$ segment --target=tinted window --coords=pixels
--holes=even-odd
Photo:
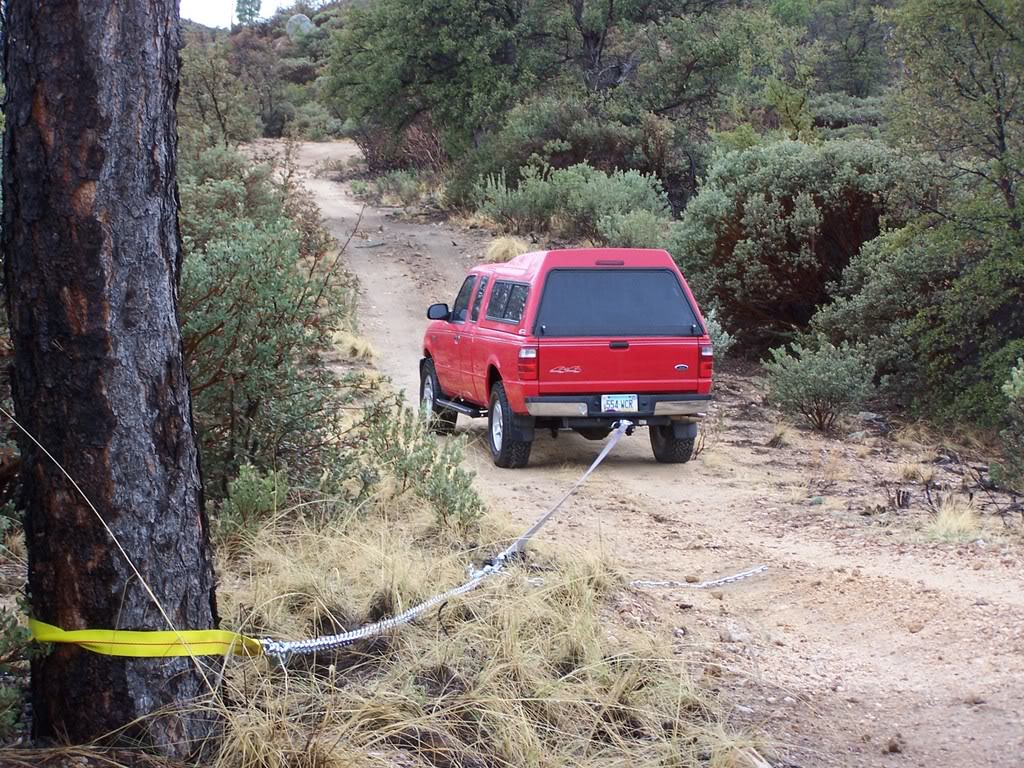
[[[528,294],[528,289],[527,285],[517,284],[512,286],[507,304],[503,313],[502,317],[506,320],[517,323],[521,321]]]
[[[463,322],[466,318],[475,280],[475,276],[470,276],[465,281],[456,299],[452,312],[452,322]]]
[[[481,280],[476,293],[476,297],[474,302],[471,317],[472,322],[478,321],[482,300],[486,290],[489,280],[489,276],[484,276]]]
[[[491,319],[501,319],[508,301],[509,295],[512,287],[510,283],[502,281],[497,281],[494,285],[488,305],[486,316]]]
[[[549,274],[543,292],[536,325],[537,335],[558,336],[689,336],[702,333],[694,313],[675,274],[669,270],[649,269],[617,270],[555,270]]]
[[[487,310],[487,318],[517,324],[521,321],[527,298],[529,289],[527,285],[502,281],[496,281],[493,288]]]

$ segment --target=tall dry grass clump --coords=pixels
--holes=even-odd
[[[506,263],[518,256],[527,253],[531,250],[530,244],[522,238],[510,236],[495,238],[488,246],[483,260],[488,263]]]
[[[557,558],[534,555],[434,613],[388,635],[316,657],[297,657],[278,670],[261,659],[245,660],[229,668],[220,705],[226,717],[226,735],[213,762],[216,768],[259,768],[369,766],[532,766],[721,765],[747,741],[724,726],[714,697],[688,679],[685,663],[652,637],[625,629],[609,608],[609,598],[625,585],[608,561],[588,552]],[[335,520],[325,525],[280,521],[256,533],[225,573],[220,597],[225,621],[250,635],[292,638],[343,631],[397,612],[466,579],[465,563],[497,552],[511,534],[485,517],[473,539],[496,543],[484,548],[433,525],[429,514],[413,507]]]

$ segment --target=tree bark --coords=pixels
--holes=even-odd
[[[163,629],[208,629],[217,625],[213,570],[177,308],[181,247],[177,218],[176,123],[180,37],[177,0],[19,0],[7,3],[4,55],[7,84],[3,255],[14,357],[13,394],[18,419],[79,485],[96,510],[30,439],[21,439],[31,607],[36,618],[68,630],[88,628]],[[168,756],[183,757],[211,732],[211,717],[183,707],[210,690],[192,659],[126,659],[99,655],[64,645],[32,664],[35,737],[83,743],[120,730],[119,738],[150,745]],[[165,617],[141,582],[139,574],[159,601]],[[128,557],[115,545],[105,522]]]

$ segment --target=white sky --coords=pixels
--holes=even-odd
[[[228,27],[234,20],[235,0],[180,0],[180,17],[189,19],[211,27]],[[280,7],[291,5],[294,0],[262,0],[261,15],[265,17],[269,16]]]

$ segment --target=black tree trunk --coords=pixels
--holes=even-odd
[[[3,238],[7,300],[14,351],[13,394],[18,419],[80,486],[102,520],[54,463],[28,439],[21,440],[31,605],[36,618],[68,630],[88,628],[168,629],[167,621],[129,563],[129,557],[177,629],[205,629],[217,625],[214,578],[177,312],[177,283],[181,257],[176,179],[176,112],[180,38],[177,0],[20,0],[6,3],[4,58],[7,85]],[[170,756],[183,756],[211,731],[210,717],[184,713],[183,706],[210,691],[192,659],[138,660],[96,655],[69,645],[32,664],[35,736],[81,743],[123,728],[121,738],[151,745]],[[128,557],[114,544],[104,520]]]

